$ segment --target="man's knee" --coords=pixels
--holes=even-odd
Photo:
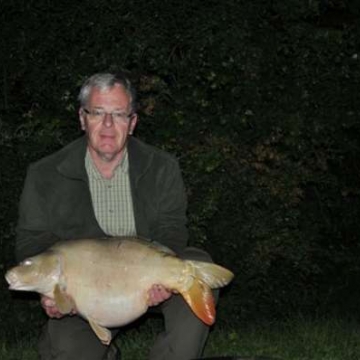
[[[76,317],[65,317],[59,320],[54,319],[50,319],[44,329],[44,331],[39,343],[39,350],[42,360],[78,360],[83,359],[89,360],[93,359],[95,360],[102,359],[106,352],[108,347],[103,345],[92,331],[87,322],[75,316]]]

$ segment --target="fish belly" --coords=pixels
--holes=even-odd
[[[119,241],[113,240],[102,242],[84,240],[72,243],[72,247],[67,246],[60,249],[63,254],[63,270],[67,286],[66,291],[73,299],[80,314],[84,317],[106,327],[115,327],[127,324],[144,314],[147,310],[148,293],[153,284],[161,284],[169,289],[173,288],[172,284],[182,270],[182,261],[155,249],[145,242],[135,241]],[[81,252],[81,262],[78,256]]]
[[[134,295],[124,297],[119,295],[115,298],[99,298],[92,301],[80,302],[79,312],[87,319],[93,320],[100,325],[107,327],[117,327],[125,325],[133,321],[138,318],[146,312],[148,308],[146,301],[143,296],[132,294]]]

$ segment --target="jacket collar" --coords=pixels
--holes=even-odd
[[[131,136],[128,141],[127,148],[128,146],[129,166],[130,180],[132,184],[136,186],[141,177],[147,172],[151,165],[153,160],[153,152],[149,152],[149,148],[141,141]]]
[[[85,158],[87,147],[87,140],[86,136],[83,136],[71,143],[63,149],[64,155],[62,160],[57,167],[58,171],[65,176],[69,178],[80,180],[88,181],[88,178],[85,166]],[[152,162],[153,155],[145,144],[139,140],[131,136],[129,137],[127,145],[128,149],[130,178],[133,184],[136,185],[137,181],[146,173]]]
[[[85,156],[87,148],[87,141],[86,136],[82,136],[71,143],[62,149],[63,155],[62,159],[57,167],[58,171],[63,175],[69,178],[74,179],[83,180],[87,181],[87,175],[85,167]]]

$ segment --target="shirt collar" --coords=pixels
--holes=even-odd
[[[87,136],[82,136],[60,150],[61,154],[61,159],[57,166],[58,171],[64,176],[73,179],[88,181],[88,174],[85,165],[85,158],[87,150]],[[132,136],[128,140],[126,147],[127,148],[128,164],[129,168],[128,169],[131,181],[132,184],[136,187],[138,182],[151,166],[153,159],[153,152],[149,150],[149,146]]]
[[[85,157],[85,167],[89,177],[91,177],[90,176],[96,180],[102,180],[104,179],[94,163],[93,159],[92,158],[88,149],[87,149]],[[115,169],[113,179],[121,174],[128,174],[129,167],[128,152],[126,147],[124,151],[122,159],[119,164]]]

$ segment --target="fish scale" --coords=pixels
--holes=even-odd
[[[70,240],[57,243],[43,253],[27,259],[7,272],[5,276],[11,290],[33,291],[53,298],[59,310],[64,314],[69,313],[74,309],[88,322],[100,340],[105,344],[109,344],[111,340],[111,333],[108,328],[126,325],[143,315],[148,310],[148,292],[154,284],[159,284],[183,297],[194,313],[207,325],[212,325],[215,320],[215,304],[211,289],[222,287],[229,283],[234,276],[232,272],[216,264],[197,261],[180,259],[169,249],[157,243],[134,237],[116,237],[107,239],[92,239]]]

